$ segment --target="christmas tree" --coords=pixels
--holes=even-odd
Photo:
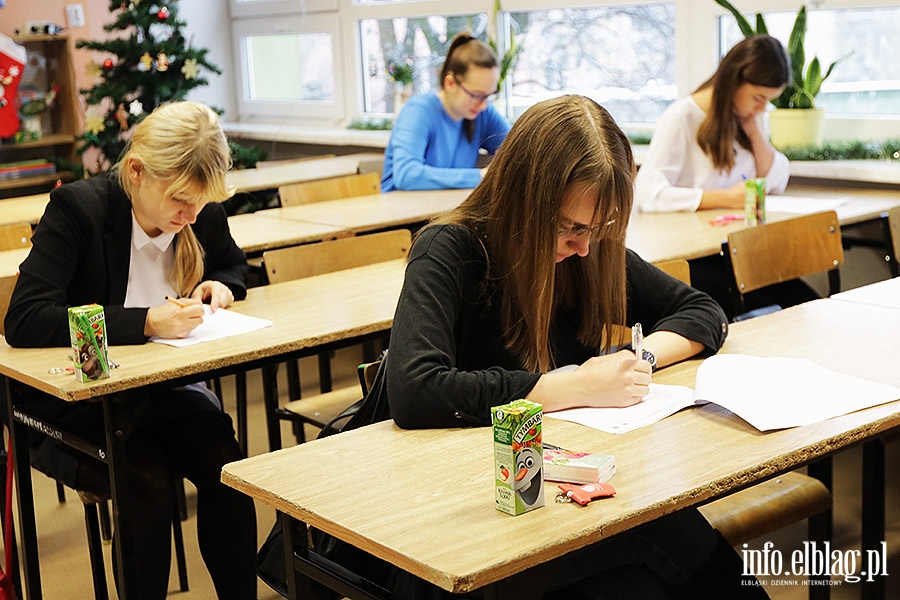
[[[195,48],[186,40],[182,31],[186,24],[178,19],[178,0],[163,2],[147,0],[130,0],[127,4],[119,0],[111,0],[108,7],[115,20],[104,26],[104,31],[124,33],[101,41],[78,40],[75,46],[103,53],[105,57],[99,62],[92,62],[90,68],[98,83],[82,91],[88,104],[85,116],[85,131],[79,153],[94,147],[100,151],[94,168],[86,167],[92,175],[106,170],[119,158],[132,127],[161,103],[183,100],[192,89],[209,84],[202,74],[204,70],[217,74],[221,72],[219,68],[207,60],[207,50]],[[253,166],[260,157],[259,151],[230,142],[235,167]]]

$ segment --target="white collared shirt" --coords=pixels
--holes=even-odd
[[[174,233],[162,233],[152,238],[141,228],[132,209],[132,229],[130,261],[126,295],[124,303],[125,308],[142,307],[154,307],[165,301],[166,296],[176,297],[179,295],[168,280],[169,275],[174,271],[175,257]]]

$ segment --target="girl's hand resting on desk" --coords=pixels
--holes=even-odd
[[[177,302],[167,301],[158,306],[148,309],[145,321],[144,334],[149,337],[156,336],[169,339],[186,337],[198,326],[202,323],[205,312],[204,304],[198,299],[190,298],[179,298]]]
[[[703,209],[737,209],[742,210],[744,207],[746,185],[745,181],[741,181],[727,188],[721,189],[713,189],[703,190],[700,204],[698,208]]]
[[[651,365],[646,361],[637,359],[633,351],[623,350],[611,355],[593,357],[572,371],[544,374],[526,398],[542,404],[545,412],[577,407],[624,407],[639,403],[649,392],[649,385],[651,381]]]
[[[208,280],[200,283],[192,292],[191,298],[196,299],[204,303],[209,304],[212,312],[214,312],[219,308],[226,308],[232,304],[234,300],[233,294],[229,288],[219,281]]]

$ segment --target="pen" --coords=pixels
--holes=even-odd
[[[636,356],[639,360],[643,360],[643,340],[642,327],[640,323],[636,323],[632,329],[632,347]]]
[[[182,308],[184,308],[189,305],[185,303],[184,302],[177,298],[166,296],[166,300]]]

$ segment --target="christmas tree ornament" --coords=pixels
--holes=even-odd
[[[169,61],[168,60],[165,53],[160,52],[157,57],[157,71],[164,72],[168,70]]]
[[[144,52],[140,58],[138,67],[137,67],[139,71],[146,72],[150,70],[153,64],[153,60],[149,52]]]
[[[130,114],[136,117],[143,114],[143,104],[138,100],[136,99],[131,102],[129,106],[129,110]]]
[[[123,103],[119,103],[117,110],[115,114],[115,118],[118,122],[121,130],[124,131],[129,128],[128,117],[129,116],[128,112],[125,108]]]
[[[18,88],[22,78],[22,74],[27,56],[26,49],[20,46],[7,36],[0,34],[0,138],[12,137],[19,129],[20,121],[15,101]]]
[[[92,106],[85,111],[85,130],[95,135],[98,135],[105,130],[104,116],[97,106]]]
[[[181,71],[185,78],[189,80],[196,78],[199,73],[200,69],[198,63],[196,59],[186,59],[182,67]]]
[[[114,65],[112,59],[108,58],[104,60],[103,65],[103,69],[106,71],[111,71]]]
[[[159,21],[165,21],[170,17],[170,12],[167,6],[162,6],[164,7],[160,8],[157,14]]]

